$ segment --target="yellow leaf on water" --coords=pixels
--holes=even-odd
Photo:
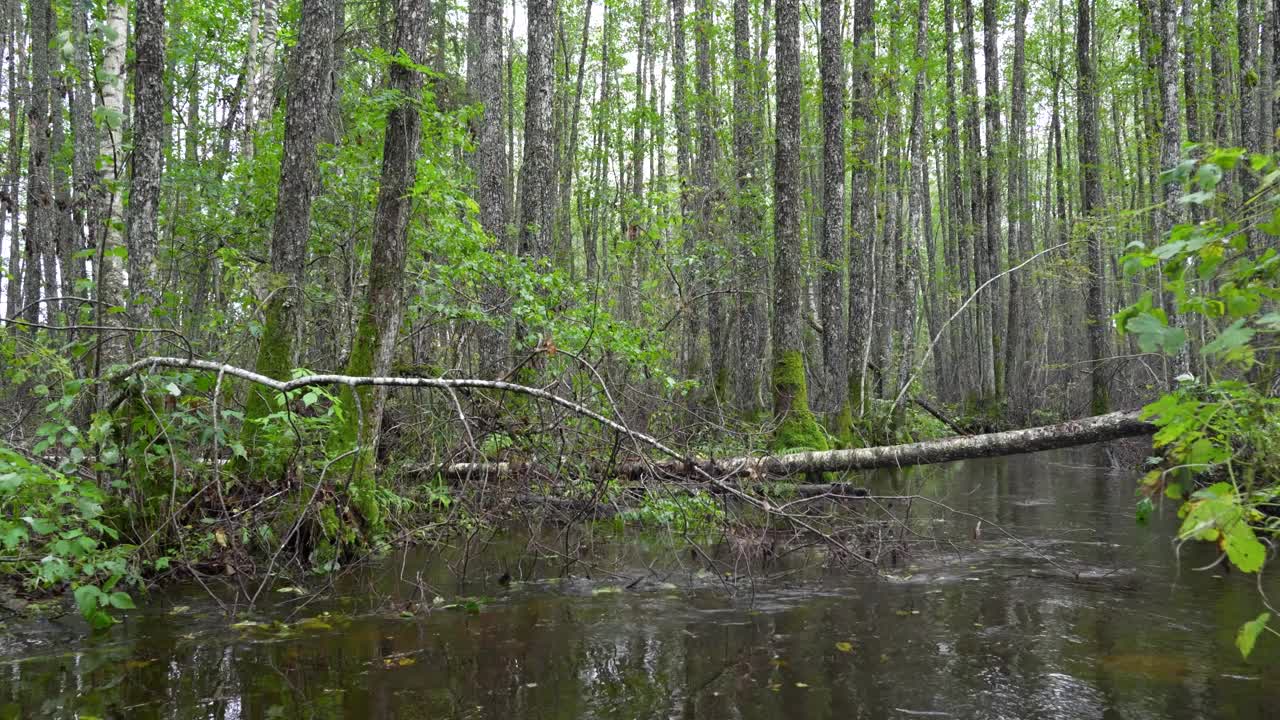
[[[840,641],[835,643],[835,648],[841,652],[847,653],[851,652],[853,648],[852,643],[845,641]]]
[[[805,683],[801,682],[795,682],[795,687],[804,689],[809,687],[809,685]]]

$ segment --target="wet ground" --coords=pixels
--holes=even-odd
[[[114,630],[94,636],[73,619],[7,624],[0,634],[0,718],[437,718],[1280,718],[1280,642],[1265,636],[1247,663],[1232,644],[1238,626],[1262,610],[1255,577],[1191,569],[1213,561],[1212,548],[1184,546],[1179,560],[1170,541],[1177,521],[1166,507],[1144,528],[1134,521],[1134,479],[1095,466],[1101,458],[1088,449],[934,467],[871,480],[877,493],[926,495],[966,515],[913,503],[913,527],[946,542],[916,541],[912,556],[880,576],[824,564],[817,550],[796,552],[749,576],[746,564],[716,566],[659,534],[609,525],[540,533],[535,563],[528,533],[512,532],[470,552],[411,549],[342,577],[328,594],[316,598],[324,580],[275,585],[253,615],[231,617],[199,585],[176,587],[151,595]],[[731,561],[736,548],[708,543],[707,554]],[[592,540],[592,554],[583,558],[577,548],[581,538]],[[1264,582],[1273,597],[1280,597],[1280,583]]]

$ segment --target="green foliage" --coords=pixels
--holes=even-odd
[[[73,586],[76,603],[85,619],[97,630],[115,623],[111,610],[133,608],[129,593],[116,589],[122,581],[131,584],[138,580],[131,563],[134,546],[118,543],[119,533],[105,522],[106,494],[91,482],[82,481],[29,459],[7,446],[0,444],[0,541],[6,556],[0,563],[0,573],[20,581],[28,591],[43,593]]]
[[[640,505],[621,513],[621,519],[669,528],[679,533],[695,533],[707,530],[724,518],[724,510],[714,497],[701,491],[691,494],[646,494]]]
[[[1181,374],[1177,387],[1143,408],[1142,415],[1158,427],[1153,441],[1164,461],[1145,476],[1140,491],[1139,520],[1152,508],[1150,498],[1159,494],[1182,500],[1179,539],[1214,543],[1232,565],[1246,573],[1260,572],[1268,554],[1261,537],[1280,537],[1280,518],[1270,511],[1280,493],[1280,400],[1271,393],[1280,323],[1273,309],[1280,296],[1280,261],[1271,238],[1280,235],[1280,207],[1273,183],[1280,174],[1270,156],[1249,154],[1248,170],[1264,175],[1242,219],[1211,218],[1174,227],[1162,245],[1151,249],[1134,242],[1122,261],[1130,277],[1158,267],[1163,290],[1173,299],[1181,324],[1171,324],[1166,310],[1155,306],[1151,292],[1115,316],[1118,330],[1135,336],[1142,351],[1186,358],[1193,352],[1185,327],[1202,325],[1206,341],[1198,348],[1204,377]],[[1180,201],[1211,210],[1220,180],[1247,156],[1242,150],[1208,149],[1200,159],[1188,159],[1164,174],[1164,180],[1188,186]],[[1270,617],[1264,614],[1242,628],[1236,644],[1246,656]]]

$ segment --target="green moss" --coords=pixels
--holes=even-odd
[[[364,524],[367,537],[376,538],[383,530],[383,518],[377,495],[376,456],[375,449],[376,438],[374,429],[377,422],[375,389],[371,387],[353,388],[345,385],[341,390],[340,399],[346,411],[343,433],[330,451],[337,454],[358,446],[361,450],[343,464],[350,471],[349,498]],[[372,373],[377,341],[377,328],[369,311],[366,307],[359,322],[345,373],[354,376],[366,376]]]
[[[259,373],[278,380],[288,379],[291,368],[292,344],[292,331],[288,326],[287,293],[279,290],[273,294],[266,311],[266,320],[254,369]],[[264,417],[272,412],[271,401],[272,393],[255,387],[250,393],[246,406],[246,423],[242,440],[246,448],[251,451],[255,446],[256,427],[250,421]],[[276,277],[273,285],[287,283],[287,279]]]
[[[808,406],[807,393],[803,355],[798,351],[785,351],[780,354],[773,367],[772,378],[777,424],[771,446],[774,452],[793,450],[828,450],[829,446],[826,434]]]

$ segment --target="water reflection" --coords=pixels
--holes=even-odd
[[[446,559],[414,551],[346,584],[346,598],[298,612],[333,614],[292,635],[233,629],[194,588],[181,588],[156,598],[107,635],[93,638],[55,625],[10,627],[0,647],[0,717],[215,718],[335,717],[596,718],[1266,718],[1280,699],[1280,652],[1264,638],[1250,663],[1240,661],[1232,643],[1237,626],[1259,611],[1253,579],[1191,572],[1188,568],[1211,559],[1204,548],[1185,548],[1180,573],[1168,541],[1175,519],[1166,514],[1145,530],[1133,522],[1133,481],[1091,466],[1096,458],[1082,451],[961,464],[871,479],[878,491],[928,495],[1018,535],[1015,542],[989,527],[973,542],[974,517],[912,510],[929,531],[955,543],[921,546],[910,565],[881,580],[845,572],[758,586],[753,594],[727,595],[686,561],[676,567],[679,590],[658,582],[623,592],[597,592],[609,579],[546,581],[559,573],[555,563],[521,564],[522,542],[501,543],[472,559],[471,585],[451,587]],[[398,610],[421,596],[401,575],[460,592],[495,596],[480,612],[436,611],[403,618]],[[615,553],[640,568],[663,552],[629,535]],[[516,567],[516,576],[543,580],[499,588],[491,579]],[[298,603],[281,599],[261,620],[288,616]]]

